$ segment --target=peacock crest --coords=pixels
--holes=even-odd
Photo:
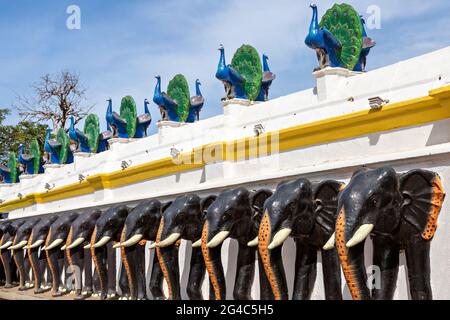
[[[92,152],[97,152],[99,143],[100,128],[98,115],[93,114],[89,114],[91,115],[88,115],[85,121],[84,128],[84,134],[87,136],[88,140],[88,144],[91,151]]]
[[[135,136],[136,129],[136,125],[137,111],[136,104],[134,98],[130,96],[125,96],[127,97],[122,98],[121,102],[120,111],[120,117],[126,121],[126,128],[128,135],[128,137],[132,137],[131,138]]]
[[[363,27],[360,16],[352,6],[344,3],[345,4],[334,4],[324,15],[320,23],[320,27],[328,30],[340,43],[342,47],[337,51],[337,55],[343,66],[352,71],[358,62],[363,46]]]
[[[262,67],[259,54],[255,48],[249,45],[242,45],[235,53],[232,60],[231,65],[245,80],[243,88],[249,100],[255,101],[260,93],[262,78],[263,78]]]
[[[61,146],[59,153],[60,164],[64,164],[67,163],[69,150],[70,143],[70,139],[64,128],[60,128],[57,133],[57,138],[56,136],[57,141]]]
[[[184,75],[178,74],[170,81],[168,86],[167,93],[169,97],[177,103],[177,107],[176,112],[180,122],[185,122],[189,114],[190,108],[190,95],[189,86],[187,81]]]

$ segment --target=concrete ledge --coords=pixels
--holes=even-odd
[[[70,294],[61,297],[55,298],[51,296],[51,292],[47,292],[43,294],[35,295],[32,289],[25,291],[18,291],[18,287],[9,289],[6,289],[0,286],[0,300],[73,300],[76,295]],[[86,300],[99,300],[99,297],[92,297]]]

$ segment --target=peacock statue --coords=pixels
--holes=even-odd
[[[148,106],[150,104],[146,98],[144,101],[144,114],[141,115],[137,117],[136,122],[136,131],[134,137],[135,138],[142,138],[147,136],[147,130],[151,123],[152,119]]]
[[[79,150],[86,153],[97,153],[98,149],[100,134],[99,121],[98,116],[94,114],[90,114],[85,118],[84,132],[74,128],[75,122],[73,115],[70,119],[69,137],[73,140],[77,142]]]
[[[223,82],[225,90],[226,96],[222,100],[232,99],[236,98],[241,99],[246,99],[247,97],[244,90],[245,78],[234,69],[233,66],[226,64],[225,49],[223,45],[221,44],[218,49],[220,52],[220,57],[218,67],[216,74],[217,79]]]
[[[109,124],[111,119],[112,119],[112,99],[110,98],[106,101],[108,101],[108,105],[106,114],[105,119],[106,117],[106,124],[107,130],[101,133],[100,132],[98,146],[97,153],[103,152],[109,149],[109,145],[108,142],[113,136],[114,135],[113,130]]]
[[[136,104],[134,100],[131,96],[127,96],[121,99],[120,115],[117,113],[112,111],[112,101],[110,98],[106,117],[107,123],[113,130],[113,136],[121,138],[133,138],[135,134],[136,130],[136,121],[137,115],[136,108]]]
[[[276,79],[276,75],[270,70],[268,62],[269,58],[266,54],[262,54],[263,68],[263,73],[261,87],[259,95],[256,101],[268,101],[269,97],[269,90],[271,86],[273,81]]]
[[[50,159],[52,164],[69,164],[73,162],[73,154],[70,148],[70,139],[66,132],[64,128],[60,128],[57,133],[56,139],[52,139],[51,134],[51,129],[48,129],[44,145],[44,150],[50,154]]]
[[[364,72],[365,70],[366,65],[367,61],[367,57],[369,54],[371,50],[376,44],[376,43],[372,38],[368,37],[365,27],[365,21],[362,16],[360,16],[361,20],[362,27],[363,33],[363,47],[360,56],[359,60],[354,69],[354,71],[360,72]]]
[[[178,118],[177,113],[178,106],[177,102],[170,98],[166,93],[161,91],[161,77],[156,75],[157,83],[154,92],[153,102],[159,107],[161,115],[161,121],[174,121]]]
[[[19,151],[18,160],[25,168],[25,172],[30,175],[40,174],[44,173],[44,167],[43,169],[44,162],[41,156],[41,153],[38,141],[36,139],[31,142],[30,147],[30,154],[24,154],[25,149],[25,145],[21,144],[19,147]]]
[[[364,26],[359,15],[353,7],[347,4],[336,4],[326,12],[319,25],[318,14],[318,7],[314,4],[310,5],[313,12],[308,35],[305,40],[305,44],[312,49],[316,51],[320,66],[314,70],[319,70],[328,67],[339,67],[354,71],[363,71],[365,66],[365,62],[370,49],[376,44],[364,33]]]
[[[75,121],[73,116],[71,116],[70,119],[69,136],[73,141],[77,142],[79,148],[81,152],[90,153],[91,151],[89,144],[88,138],[83,132],[78,129],[75,128]]]
[[[201,83],[199,79],[197,79],[195,83],[196,91],[196,95],[190,98],[190,107],[188,116],[186,122],[191,123],[192,123],[199,120],[199,118],[200,112],[203,106],[205,101],[204,97],[203,97],[200,89]]]
[[[20,175],[20,171],[17,165],[16,156],[14,152],[10,152],[9,154],[8,163],[7,165],[0,164],[0,173],[3,179],[3,183],[8,184],[12,184],[20,182],[19,175]]]

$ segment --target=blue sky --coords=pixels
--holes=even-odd
[[[220,99],[224,94],[222,84],[214,77],[218,59],[217,47],[221,42],[225,45],[228,62],[235,50],[243,43],[250,44],[269,56],[271,69],[278,75],[271,89],[271,97],[277,97],[314,86],[311,70],[318,64],[314,53],[303,44],[311,16],[310,1],[288,0],[267,1],[255,0],[225,0],[221,1],[203,0],[76,0],[40,1],[22,0],[18,1],[0,0],[0,37],[2,45],[0,52],[0,108],[10,107],[18,94],[30,94],[30,84],[37,81],[41,75],[65,69],[78,73],[88,90],[86,104],[96,104],[94,111],[99,115],[104,129],[104,114],[107,98],[112,96],[116,110],[122,96],[132,95],[138,103],[138,113],[142,112],[144,98],[152,98],[156,73],[162,76],[164,89],[175,74],[180,73],[186,75],[193,93],[195,79],[200,78],[206,102],[201,118],[206,118],[222,113]],[[349,2],[364,16],[369,5],[378,5],[381,10],[381,30],[368,30],[369,35],[378,42],[369,58],[368,70],[373,69],[450,45],[450,0],[421,1],[417,0],[360,0]],[[81,8],[81,30],[70,30],[66,29],[67,7],[74,4]],[[335,1],[317,1],[320,16]],[[159,112],[152,103],[153,120],[151,131],[155,133]],[[7,123],[16,123],[19,117],[14,113],[7,119]]]

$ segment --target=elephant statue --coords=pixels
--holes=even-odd
[[[69,293],[67,287],[69,277],[69,273],[66,267],[68,264],[64,253],[61,249],[61,247],[66,241],[72,222],[78,217],[78,213],[72,212],[60,215],[50,227],[48,233],[45,243],[45,253],[47,258],[47,262],[52,275],[52,297],[59,297],[68,293]],[[65,269],[64,276],[65,280],[62,284],[62,274]]]
[[[343,187],[342,183],[332,180],[324,181],[320,183],[312,183],[306,179],[299,179],[294,181],[283,182],[278,185],[275,193],[264,203],[264,213],[259,231],[259,251],[262,258],[264,269],[276,300],[288,300],[288,290],[282,258],[282,246],[285,240],[290,236],[294,238],[296,247],[295,276],[292,300],[303,300],[310,299],[316,278],[317,260],[317,251],[321,249],[325,295],[326,300],[342,300],[340,266],[336,250],[327,251],[322,249],[333,233],[336,217],[337,198],[340,191]]]
[[[113,248],[120,248],[123,266],[125,267],[130,291],[122,295],[120,299],[141,300],[147,298],[146,288],[145,267],[145,245],[146,241],[156,241],[157,233],[161,218],[162,204],[157,200],[143,201],[129,213],[125,221],[121,236],[120,243],[116,244]],[[163,281],[163,276],[157,256],[155,254],[152,264],[152,272],[150,282],[150,289],[153,299],[158,300],[164,299],[164,295],[162,287]]]
[[[76,289],[76,295],[75,300],[84,300],[92,296],[95,287],[99,290],[98,274],[95,269],[93,276],[92,271],[92,259],[90,249],[85,249],[84,246],[89,245],[95,225],[98,219],[101,215],[101,210],[93,208],[95,209],[89,209],[85,212],[81,214],[72,222],[66,242],[62,249],[65,250],[71,273],[75,275]],[[84,273],[84,283],[83,280],[83,271]]]
[[[5,276],[5,288],[12,288],[18,285],[17,267],[14,261],[13,262],[11,251],[7,249],[12,245],[15,235],[18,229],[25,221],[24,219],[18,219],[16,220],[10,220],[2,222],[0,225],[1,238],[0,243],[0,256]]]
[[[16,264],[17,268],[19,272],[19,291],[24,291],[33,288],[33,284],[30,278],[30,272],[31,266],[27,252],[23,249],[28,243],[29,238],[33,228],[40,220],[40,218],[29,218],[18,228],[12,246],[8,248],[12,253],[13,258]]]
[[[388,300],[393,298],[397,280],[399,264],[399,251],[405,251],[410,293],[413,300],[421,300],[432,299],[432,292],[430,284],[430,263],[429,258],[430,244],[436,231],[438,217],[444,201],[445,195],[439,174],[425,170],[413,170],[399,175],[392,167],[382,167],[374,170],[365,169],[355,172],[346,188],[341,192],[338,202],[338,215],[336,223],[335,235],[330,238],[328,249],[335,244],[348,286],[354,300],[366,300],[371,298],[377,300]],[[367,278],[364,262],[364,241],[370,234],[373,241],[373,265],[380,267],[380,286],[370,291],[366,284]]]
[[[237,239],[239,246],[236,274],[233,294],[234,300],[251,300],[251,290],[255,274],[255,260],[258,243],[258,232],[265,200],[273,194],[268,190],[261,190],[257,192],[250,192],[244,187],[223,191],[208,208],[202,234],[202,251],[209,277],[213,287],[215,300],[226,300],[226,291],[225,278],[221,258],[221,250],[223,241],[227,238]],[[264,272],[260,272],[260,300],[267,300],[273,299],[268,281]]]
[[[165,279],[168,286],[169,295],[168,300],[181,300],[180,277],[178,259],[178,253],[179,241],[182,239],[193,242],[190,264],[190,268],[187,289],[187,295],[190,300],[202,300],[203,296],[201,291],[201,287],[206,273],[205,266],[201,250],[201,235],[205,215],[204,213],[212,202],[215,200],[215,196],[211,196],[207,197],[202,200],[198,195],[193,194],[177,197],[169,207],[163,213],[157,235],[157,239],[155,244],[158,258]]]
[[[96,222],[90,243],[86,248],[90,248],[93,261],[99,277],[100,287],[100,298],[103,300],[107,299],[110,300],[118,299],[116,288],[116,249],[113,248],[111,241],[119,242],[124,224],[129,212],[128,206],[120,205],[111,208],[101,215]],[[127,276],[122,266],[120,273],[119,286],[122,292],[129,292]]]
[[[33,226],[28,242],[27,251],[30,261],[32,269],[34,281],[34,294],[41,294],[50,290],[52,281],[50,269],[48,266],[47,260],[45,254],[41,248],[45,242],[47,236],[51,225],[58,219],[58,215],[49,215],[41,218],[39,222]],[[47,281],[44,281],[44,274],[47,269]]]

